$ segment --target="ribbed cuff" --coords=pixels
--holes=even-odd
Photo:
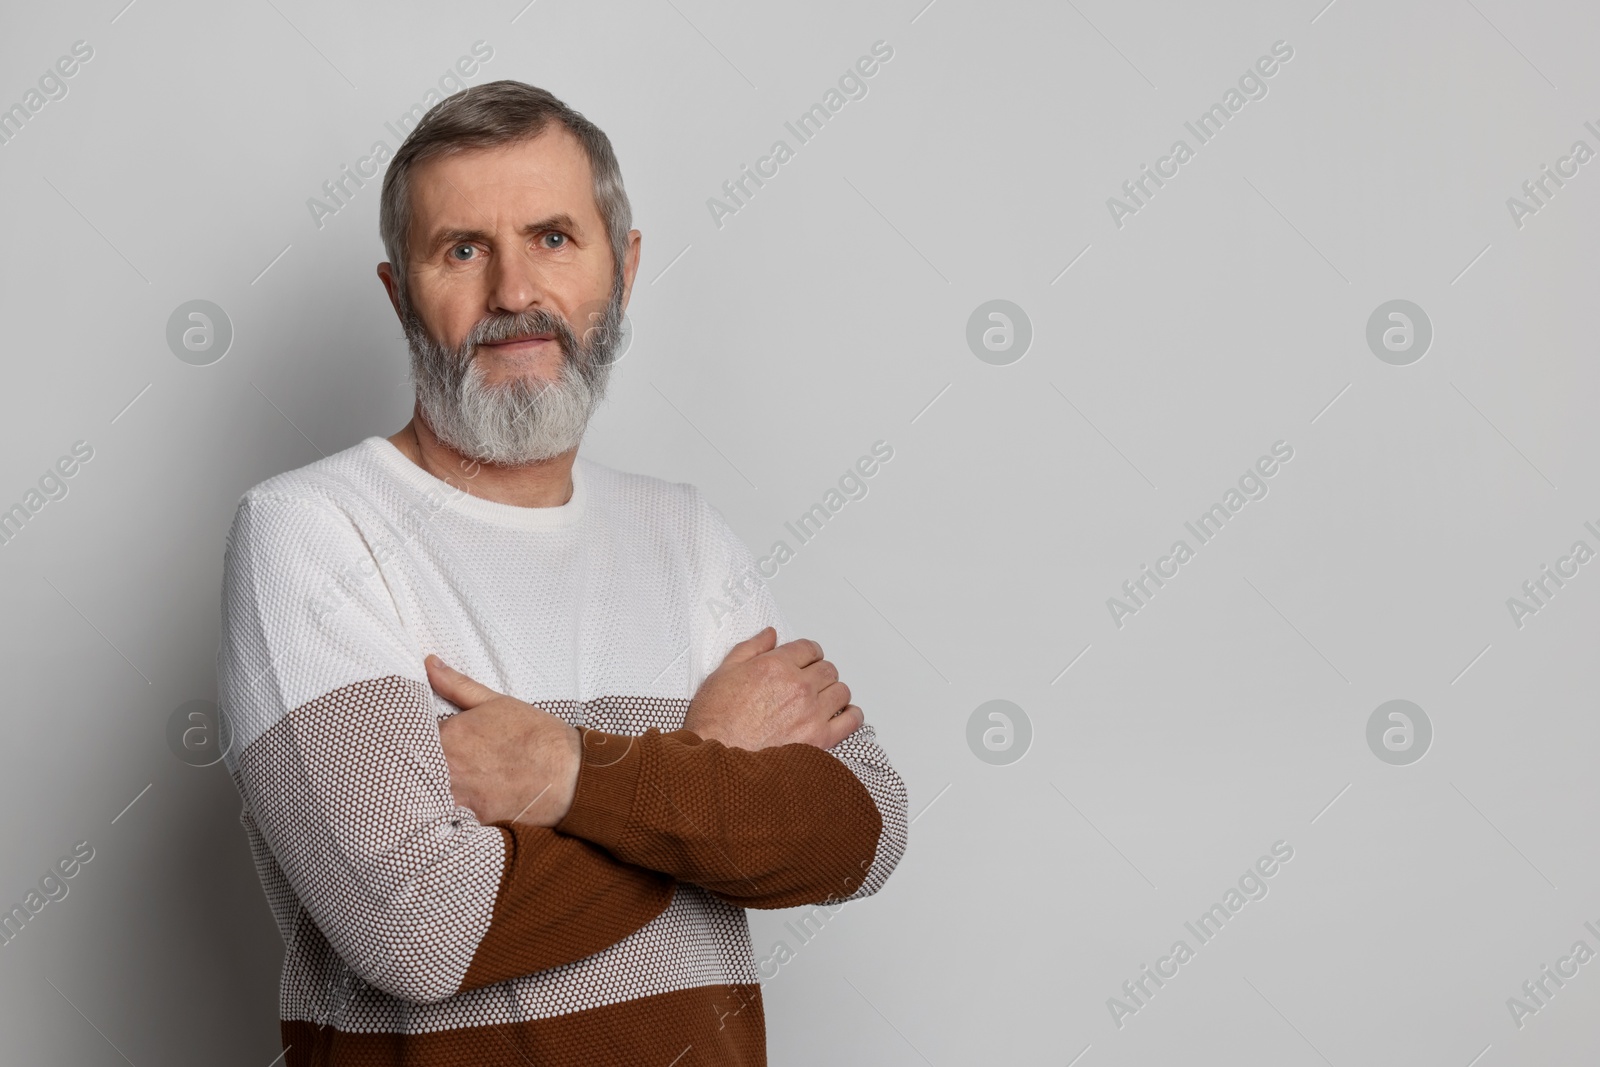
[[[585,728],[581,733],[582,756],[572,805],[555,830],[609,848],[618,842],[629,823],[642,765],[642,745],[658,742],[659,734],[654,729],[642,736],[617,735]]]

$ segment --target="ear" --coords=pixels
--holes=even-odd
[[[624,288],[622,298],[622,306],[625,311],[631,296],[631,292],[640,262],[642,236],[641,231],[634,229],[629,232],[623,266],[624,276]]]
[[[404,317],[401,310],[396,282],[391,264],[385,261],[377,265],[377,273],[384,286],[397,317],[403,321]]]

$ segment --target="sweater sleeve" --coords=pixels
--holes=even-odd
[[[595,841],[619,857],[705,887],[742,906],[764,908],[853,900],[873,894],[885,883],[905,851],[908,834],[906,789],[869,723],[863,725],[828,751],[795,744],[752,753],[705,741],[687,731],[640,738],[630,747],[590,731],[573,810],[559,829]],[[692,683],[696,688],[733,646],[771,624],[780,643],[794,638],[765,581],[779,546],[759,564],[721,515],[697,490],[692,490],[696,506],[696,650]]]
[[[778,643],[796,638],[765,581],[778,572],[778,560],[793,551],[786,542],[776,542],[758,562],[715,507],[696,491],[702,518],[697,541],[704,545],[699,563],[699,589],[703,604],[699,610],[699,653],[694,680],[696,686],[720,664],[730,648],[770,625],[778,631]],[[878,832],[866,874],[850,892],[829,897],[830,902],[852,901],[878,892],[906,852],[909,823],[907,817],[906,784],[896,771],[870,723],[865,723],[826,752],[851,774],[877,810]],[[803,765],[816,775],[824,768],[835,771],[829,763],[805,757]],[[817,791],[836,777],[814,779],[810,786]],[[749,907],[782,907],[773,903]]]
[[[848,767],[834,755],[809,745],[793,744],[753,752],[702,739],[686,729],[664,734],[652,729],[640,737],[584,731],[583,754],[574,802],[557,829],[600,846],[619,859],[697,884],[731,903],[750,908],[776,908],[852,899],[864,887],[883,825],[872,797]]]
[[[224,571],[223,630],[218,660],[220,704],[233,735],[226,757],[252,825],[265,841],[295,900],[273,903],[303,907],[344,961],[366,982],[392,995],[416,1002],[436,1002],[467,989],[584,958],[622,939],[664,910],[674,890],[672,877],[620,862],[595,845],[550,831],[514,825],[484,825],[453,800],[435,704],[421,658],[382,577],[381,558],[351,521],[327,504],[290,498],[246,497],[230,532]]]

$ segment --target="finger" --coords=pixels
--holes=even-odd
[[[839,673],[835,665],[824,659],[811,664],[801,670],[802,677],[811,685],[813,692],[821,692],[839,680]]]
[[[430,654],[424,661],[431,686],[438,694],[464,710],[469,709],[502,695],[447,665],[435,655]]]
[[[860,707],[851,704],[825,724],[822,742],[819,747],[832,748],[864,724],[864,713]]]
[[[724,657],[724,663],[737,663],[746,661],[773,649],[776,643],[776,629],[768,626],[753,636],[734,645]]]
[[[839,711],[850,705],[851,697],[851,692],[848,686],[842,682],[835,682],[819,692],[816,699],[820,709],[830,716],[836,715]]]
[[[823,658],[823,652],[821,646],[813,640],[801,638],[776,647],[771,654],[798,668],[803,668]]]

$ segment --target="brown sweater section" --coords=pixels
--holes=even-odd
[[[587,730],[573,806],[555,831],[503,822],[507,859],[489,930],[480,943],[461,988],[474,989],[582,959],[614,945],[664,911],[682,880],[738,906],[778,908],[842,898],[859,888],[875,854],[884,820],[862,782],[834,756],[813,746],[791,745],[751,752],[704,740],[690,732],[649,730],[640,737]],[[579,1064],[589,1067],[766,1067],[764,1015],[758,983],[700,985],[546,1017],[416,1033],[348,1031],[296,1019],[281,1022],[287,1067],[527,1067],[548,1064]]]
[[[506,863],[490,926],[480,943],[461,986],[462,992],[582,959],[616,943],[660,914],[672,898],[675,881],[669,876],[619,862],[593,844],[546,829],[510,822],[496,824],[506,836]]]
[[[791,744],[753,752],[708,741],[685,729],[664,733],[652,729],[638,737],[584,730],[584,752],[573,805],[556,830],[597,844],[618,859],[701,886],[727,902],[749,908],[782,908],[846,897],[859,888],[873,860],[883,822],[877,806],[858,778],[834,756],[811,745]]]
[[[284,1067],[543,1067],[547,1065],[611,1067],[766,1067],[765,1034],[759,984],[697,987],[544,1019],[424,1034],[349,1033],[303,1021],[282,1021],[281,1030],[287,1053]]]

